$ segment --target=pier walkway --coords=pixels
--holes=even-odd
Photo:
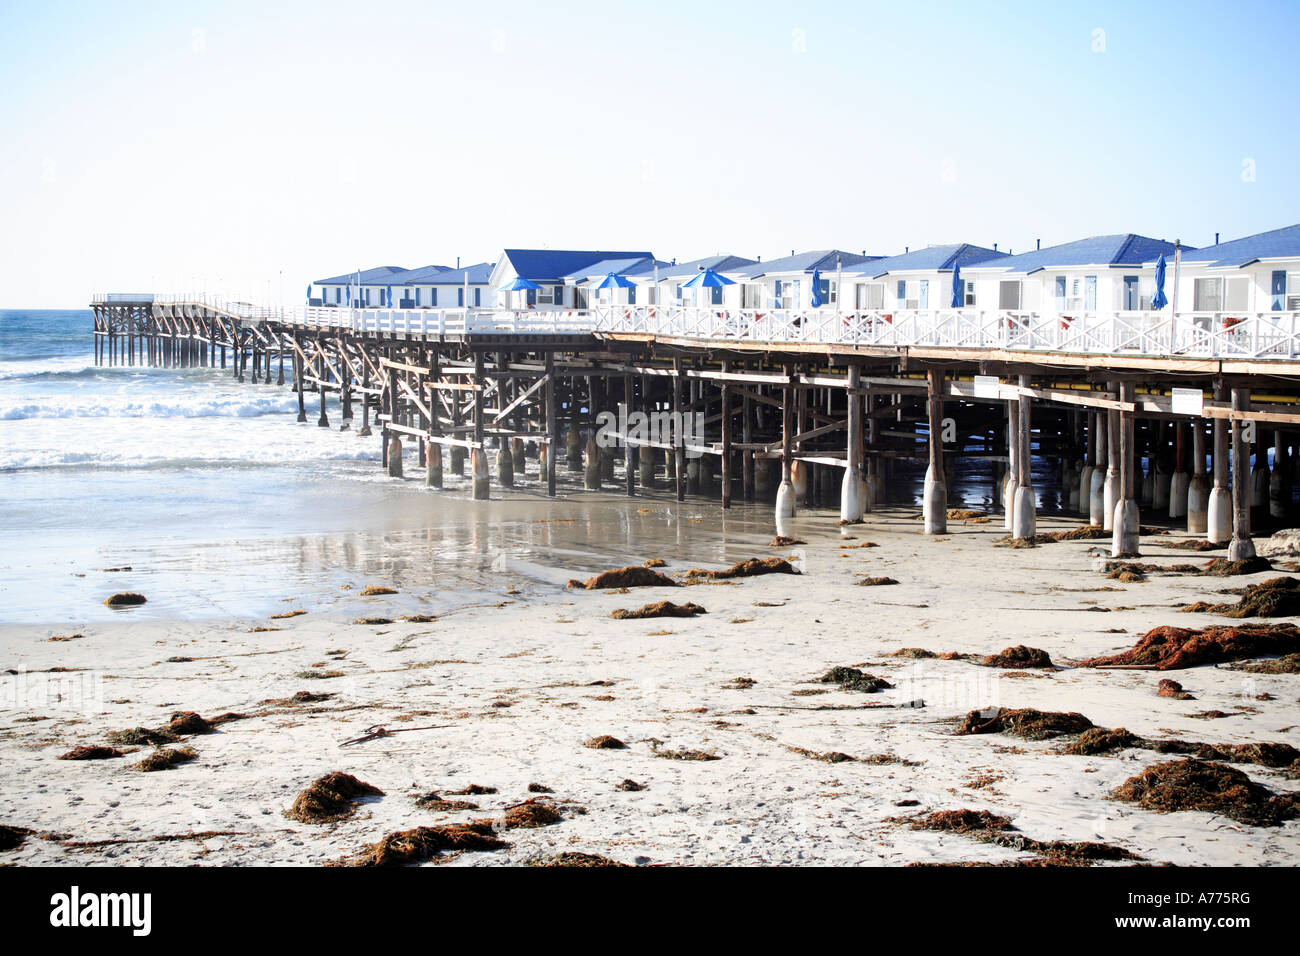
[[[946,490],[956,456],[988,458],[1005,471],[997,486],[1008,529],[1015,537],[1032,537],[1037,506],[1030,461],[1052,459],[1068,492],[1062,504],[1112,534],[1114,554],[1136,553],[1138,508],[1156,508],[1239,556],[1249,556],[1252,505],[1276,516],[1291,513],[1300,468],[1300,313],[1046,312],[950,310],[727,309],[642,305],[601,306],[586,310],[271,308],[206,296],[112,293],[93,298],[97,363],[228,368],[241,381],[285,384],[287,361],[302,423],[307,421],[306,394],[315,392],[321,426],[329,425],[328,397],[334,396],[343,429],[360,413],[362,434],[381,428],[384,467],[395,477],[403,473],[403,443],[414,443],[427,485],[441,487],[446,447],[451,470],[462,475],[469,456],[474,498],[487,498],[493,483],[508,487],[533,458],[554,495],[558,459],[591,489],[618,484],[630,494],[667,482],[681,499],[688,493],[776,497],[778,521],[803,506],[839,504],[842,520],[854,523],[886,496],[886,479],[901,460],[926,462],[925,530],[941,534],[946,528]]]

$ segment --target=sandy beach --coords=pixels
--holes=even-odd
[[[1153,626],[1229,623],[1219,615],[1182,615],[1176,608],[1271,576],[1152,575],[1134,584],[1108,579],[1096,566],[1106,540],[1068,540],[1028,549],[997,547],[1003,521],[952,521],[945,537],[921,535],[916,507],[890,507],[842,530],[830,512],[801,515],[790,530],[806,543],[775,548],[757,515],[720,536],[717,505],[599,494],[560,502],[536,522],[579,523],[593,511],[624,516],[627,553],[565,562],[560,546],[549,567],[507,559],[474,588],[458,577],[453,602],[435,572],[422,578],[380,561],[349,565],[349,579],[310,589],[287,587],[276,608],[198,618],[65,606],[58,621],[0,627],[7,690],[0,704],[0,824],[32,831],[0,860],[11,864],[322,864],[348,860],[392,831],[490,819],[507,847],[439,856],[444,865],[524,864],[578,851],[629,864],[883,864],[1033,861],[1042,853],[965,834],[913,828],[908,821],[934,811],[983,809],[1010,819],[1013,835],[1032,841],[1091,841],[1127,850],[1129,861],[1186,865],[1291,865],[1300,853],[1300,822],[1256,827],[1207,812],[1154,812],[1107,796],[1147,766],[1175,758],[1136,746],[1089,757],[1059,753],[1074,736],[1031,741],[1002,733],[955,734],[969,711],[998,707],[1081,713],[1097,727],[1126,729],[1141,737],[1228,745],[1274,741],[1300,747],[1300,710],[1293,675],[1253,673],[1212,665],[1168,672],[1074,667],[1079,660],[1129,649]],[[169,745],[194,748],[195,759],[156,773],[130,769],[154,748],[122,745],[123,756],[97,760],[58,759],[77,746],[107,746],[114,731],[166,727],[174,713],[243,715]],[[751,558],[785,557],[801,572],[665,587],[589,590],[566,587],[568,579],[659,558],[675,581],[690,567],[715,569]],[[346,772],[384,792],[355,800],[336,822],[306,823],[285,815],[302,789],[334,770]],[[691,618],[613,619],[610,612],[664,600],[698,603],[708,612]],[[977,660],[1018,644],[1047,651],[1056,667],[1000,670]],[[1216,557],[1169,548],[1183,533],[1143,537],[1143,561],[1169,566]],[[560,822],[529,828],[505,827],[505,809],[530,798],[555,807]],[[871,694],[818,680],[833,667],[855,667],[892,685]],[[1253,781],[1280,795],[1299,789],[1287,770],[1233,763]],[[891,656],[902,647],[974,655],[975,660]],[[1176,679],[1194,700],[1156,696],[1160,678]],[[1074,528],[1074,519],[1040,518],[1039,532]],[[627,744],[619,750],[584,746],[604,734]],[[103,574],[92,580],[106,598],[122,582]],[[863,576],[889,576],[897,585],[859,586]],[[432,791],[456,806],[417,806]],[[395,594],[361,595],[366,586],[393,588]]]

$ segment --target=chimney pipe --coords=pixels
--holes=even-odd
[[[1041,250],[1041,238],[1040,238],[1036,240],[1036,250]]]
[[[993,246],[993,251],[996,252],[998,251],[998,243],[994,241]]]
[[[1215,245],[1217,246],[1220,242],[1220,233],[1216,231],[1215,238]]]

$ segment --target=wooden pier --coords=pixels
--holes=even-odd
[[[1251,521],[1290,517],[1300,443],[1300,361],[1276,349],[1266,354],[1155,354],[1149,349],[1102,352],[1029,347],[1005,337],[964,347],[922,336],[918,341],[815,340],[799,322],[782,338],[684,328],[614,327],[596,314],[454,310],[375,314],[328,308],[275,313],[248,305],[118,294],[93,301],[96,363],[106,365],[223,369],[242,383],[291,385],[298,397],[298,421],[377,434],[387,474],[400,477],[414,463],[430,487],[442,487],[444,468],[471,477],[471,496],[481,500],[533,467],[554,496],[560,464],[592,488],[717,495],[723,504],[776,497],[779,518],[805,507],[839,508],[842,522],[855,523],[882,501],[895,462],[925,462],[925,530],[935,535],[946,531],[947,496],[958,456],[989,458],[1006,470],[996,487],[1011,535],[1034,535],[1033,459],[1051,461],[1063,488],[1061,506],[1112,532],[1113,554],[1136,554],[1138,516],[1186,520],[1189,530],[1229,546],[1233,558],[1252,556]],[[1270,474],[1266,452],[1271,445],[1277,465]]]

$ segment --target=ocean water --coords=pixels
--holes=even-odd
[[[380,439],[340,430],[337,400],[329,400],[330,428],[317,427],[314,395],[307,425],[296,422],[296,397],[288,387],[237,382],[223,370],[94,366],[90,311],[0,311],[0,581],[0,623],[42,623],[53,631],[119,616],[255,618],[293,607],[347,610],[351,590],[366,583],[396,584],[403,592],[394,602],[427,611],[463,603],[484,592],[553,593],[553,585],[638,555],[699,563],[737,561],[764,547],[775,529],[771,502],[737,503],[723,513],[716,498],[674,502],[668,490],[630,500],[616,492],[587,493],[562,466],[559,498],[547,499],[532,460],[516,488],[485,503],[468,501],[464,481],[447,474],[445,491],[424,489],[421,471],[408,449],[406,481],[393,481],[380,471]],[[950,506],[989,507],[993,484],[989,462],[960,458]],[[889,486],[892,503],[918,504],[924,465],[901,463]],[[105,609],[103,598],[123,589],[146,593],[148,605],[126,611]],[[1036,479],[1045,498],[1051,479],[1045,462]]]
[[[720,535],[699,535],[698,515],[718,510],[711,501],[679,507],[661,496],[645,514],[646,499],[631,503],[617,494],[578,494],[561,468],[561,497],[550,501],[538,485],[535,460],[517,489],[487,503],[469,502],[463,482],[448,473],[444,492],[427,490],[408,450],[406,481],[387,479],[380,469],[380,439],[338,429],[340,408],[330,399],[331,428],[296,422],[296,397],[287,386],[240,384],[222,370],[94,367],[91,312],[85,311],[0,311],[0,592],[0,623],[47,623],[52,631],[127,614],[139,617],[259,617],[292,606],[319,609],[347,603],[351,587],[369,583],[397,584],[404,593],[394,601],[427,609],[462,603],[478,592],[550,587],[577,573],[603,568],[629,550],[699,561],[723,561],[727,541],[771,536],[769,507],[738,508],[717,524]],[[102,599],[122,589],[145,593],[149,604],[123,612],[103,608]]]

